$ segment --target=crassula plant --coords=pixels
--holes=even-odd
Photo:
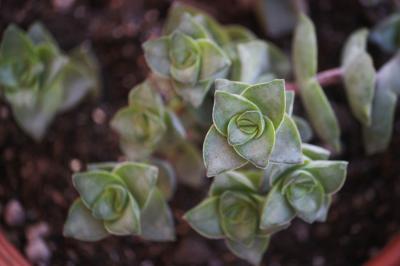
[[[49,32],[39,23],[35,23],[25,32],[14,25],[10,25],[4,32],[0,47],[0,93],[10,105],[15,119],[19,126],[29,135],[36,140],[42,139],[46,130],[56,114],[69,109],[76,105],[87,93],[96,94],[99,86],[97,63],[87,44],[77,48],[68,54],[63,53]]]
[[[328,159],[332,151],[341,151],[340,129],[337,117],[322,87],[342,81],[352,114],[363,127],[365,148],[369,154],[384,150],[390,141],[395,106],[400,86],[400,55],[396,56],[377,71],[367,49],[368,30],[362,29],[352,34],[345,43],[340,68],[317,73],[317,44],[314,24],[305,14],[297,14],[297,23],[294,33],[291,66],[287,56],[271,43],[259,39],[249,30],[237,25],[223,26],[210,16],[194,8],[178,4],[171,8],[161,37],[146,41],[143,45],[144,55],[151,72],[145,81],[133,88],[129,95],[128,106],[122,108],[112,117],[111,126],[118,134],[122,151],[129,162],[98,165],[86,172],[74,175],[73,182],[80,195],[71,208],[64,230],[65,235],[84,240],[99,240],[110,234],[125,235],[138,235],[151,240],[173,240],[173,221],[165,199],[172,197],[176,183],[174,176],[183,177],[186,185],[205,175],[213,178],[208,196],[183,217],[199,234],[212,239],[224,239],[229,249],[239,257],[255,265],[260,263],[273,234],[288,227],[296,217],[308,223],[325,221],[334,195],[339,191],[345,182],[348,162]],[[319,137],[330,150],[308,143],[313,131],[305,119],[293,114],[295,95],[299,95],[310,122]],[[379,30],[387,30],[386,25],[374,29],[374,36],[379,36]],[[292,71],[296,83],[286,82]],[[203,163],[197,148],[203,146]],[[157,182],[157,169],[149,163],[159,166],[160,177]]]
[[[116,235],[137,235],[145,239],[159,241],[169,241],[175,238],[172,215],[162,193],[157,186],[158,168],[147,164],[127,162],[113,165],[101,164],[93,170],[75,174],[73,178],[73,183],[80,196],[71,206],[64,228],[64,236],[86,241],[96,241],[104,238],[111,234]]]

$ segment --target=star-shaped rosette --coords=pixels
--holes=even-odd
[[[206,135],[203,146],[203,156],[205,165],[207,169],[207,176],[211,177],[226,171],[236,169],[250,163],[259,168],[266,168],[269,161],[280,163],[294,164],[302,162],[301,139],[295,123],[290,116],[293,95],[285,91],[284,81],[277,79],[269,82],[252,85],[221,79],[215,82],[216,89],[212,116],[213,124]]]

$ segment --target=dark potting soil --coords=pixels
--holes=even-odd
[[[180,218],[183,213],[201,200],[207,191],[207,185],[197,190],[180,185],[171,203],[176,221],[177,241],[172,243],[152,243],[133,237],[110,237],[97,243],[86,243],[64,238],[61,231],[69,206],[77,195],[71,183],[71,174],[82,169],[86,163],[117,160],[121,155],[116,134],[112,132],[108,124],[113,114],[126,103],[129,90],[136,84],[143,80],[148,72],[141,48],[141,43],[153,35],[158,35],[171,1],[153,0],[54,0],[40,1],[0,0],[0,34],[11,21],[25,28],[36,19],[42,21],[55,36],[63,49],[68,50],[85,40],[90,40],[100,63],[104,87],[102,97],[97,100],[86,100],[73,110],[57,116],[43,143],[34,143],[16,126],[9,108],[4,101],[0,101],[0,203],[1,209],[0,228],[21,252],[42,258],[49,257],[47,265],[139,265],[143,266],[160,265],[248,265],[228,252],[222,241],[208,240],[198,235]],[[342,85],[329,87],[325,89],[340,119],[344,151],[338,158],[350,161],[348,177],[345,186],[335,198],[326,223],[309,224],[296,220],[289,229],[274,235],[262,265],[284,266],[307,265],[321,266],[326,265],[360,265],[379,251],[400,228],[400,111],[398,107],[391,144],[386,152],[372,156],[366,156],[363,150],[360,127],[350,114]],[[344,40],[352,31],[364,26],[370,27],[389,13],[390,0],[372,8],[363,7],[357,0],[310,1],[310,14],[317,27],[319,46],[319,70],[338,66]],[[251,11],[251,0],[208,0],[196,2],[215,15],[222,23],[239,23],[251,28],[261,37],[265,38]],[[29,241],[33,230],[38,228],[38,224],[46,225],[48,232],[43,233],[44,246],[37,247]],[[370,46],[377,68],[389,57],[381,52],[377,47]],[[290,51],[290,36],[272,39],[286,51]],[[20,225],[10,226],[8,220],[16,213],[23,216],[19,221]],[[22,206],[23,210],[13,212],[8,210],[13,199]]]

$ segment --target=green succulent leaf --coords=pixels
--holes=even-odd
[[[369,125],[371,122],[371,111],[375,85],[375,71],[371,57],[366,51],[366,43],[368,31],[363,29],[356,32],[349,38],[345,46],[343,56],[342,64],[344,76],[344,81],[348,100],[349,100],[352,111],[356,118],[364,125]]]
[[[146,80],[133,88],[129,93],[128,100],[129,98],[129,106],[133,106],[137,109],[141,109],[148,110],[153,113],[162,116],[165,109],[162,100],[161,95],[157,93],[149,80]]]
[[[209,197],[203,201],[198,205],[189,211],[185,214],[184,218],[190,225],[190,226],[200,234],[208,238],[219,239],[224,237],[224,233],[221,228],[218,210],[219,206],[219,197]]]
[[[246,164],[247,160],[244,159],[236,153],[232,146],[229,145],[225,137],[219,133],[215,126],[212,125],[205,138],[203,146],[203,158],[205,166],[207,170],[207,176],[209,177],[217,175],[221,173],[229,170],[233,170],[242,166]]]
[[[304,143],[302,145],[302,150],[304,155],[313,160],[326,160],[328,159],[330,155],[330,151],[321,147],[315,145]]]
[[[235,94],[240,95],[245,89],[249,87],[249,85],[245,83],[241,82],[233,81],[225,79],[216,79],[215,84],[215,90],[223,91],[231,94]]]
[[[127,191],[123,186],[119,185],[110,185],[105,187],[103,191],[97,198],[92,208],[92,213],[95,218],[108,221],[114,220],[118,218],[124,210],[125,207],[128,201],[129,195]]]
[[[257,167],[262,168],[266,168],[275,144],[275,129],[271,120],[264,116],[265,124],[265,128],[261,136],[253,139],[241,145],[233,146],[235,151],[241,156],[252,163]]]
[[[200,39],[197,43],[199,46],[201,57],[201,62],[200,80],[206,80],[211,79],[215,80],[217,78],[223,78],[226,74],[231,63],[229,59],[222,49],[221,49],[215,44],[211,41],[204,39]]]
[[[282,122],[276,132],[275,144],[269,161],[280,163],[284,163],[295,164],[302,162],[301,139],[295,123],[292,118],[285,114]]]
[[[246,28],[242,26],[238,25],[227,25],[229,26],[225,26],[224,29],[228,36],[231,42],[237,42],[235,43],[251,41],[256,39],[256,35],[252,32]]]
[[[384,50],[388,52],[395,52],[400,46],[399,34],[400,28],[400,13],[394,13],[394,14],[383,20],[374,27],[370,35],[370,39],[377,44]]]
[[[285,91],[286,102],[286,106],[285,110],[287,115],[291,117],[292,117],[294,102],[295,97],[295,93],[292,91]]]
[[[226,244],[229,249],[230,250],[237,256],[245,260],[254,265],[259,265],[266,250],[267,250],[269,242],[270,237],[256,237],[249,246],[243,244],[229,239],[226,239]]]
[[[311,223],[315,221],[318,217],[319,211],[324,202],[324,198],[325,194],[323,186],[308,172],[303,170],[297,170],[284,180],[282,188],[282,192],[286,197],[291,206],[296,210],[297,215],[305,221]]]
[[[218,175],[214,179],[209,191],[209,196],[218,196],[227,191],[235,191],[252,192],[256,192],[257,190],[256,186],[249,180],[248,176],[239,172],[235,171],[226,172]]]
[[[316,221],[323,222],[325,222],[326,221],[329,209],[330,206],[332,201],[332,196],[330,195],[325,195],[324,201],[323,204],[320,209],[317,215]]]
[[[121,214],[117,219],[113,220],[105,220],[104,225],[107,231],[112,234],[117,235],[141,234],[140,208],[138,204],[134,198],[130,195],[128,195],[129,198],[127,203]]]
[[[29,37],[32,41],[35,44],[50,43],[56,46],[57,45],[55,40],[51,34],[45,27],[42,23],[38,22],[34,22],[29,28],[27,32],[27,33]]]
[[[260,228],[265,232],[271,234],[275,232],[279,231],[288,227],[292,219],[295,217],[296,213],[286,198],[279,189],[279,184],[274,186],[268,194],[266,198],[262,208],[262,212],[260,222]]]
[[[161,37],[161,38],[153,40],[146,41],[143,45],[144,55],[147,63],[152,71],[162,76],[170,77],[170,69],[171,63],[169,57],[169,51],[170,41],[169,37]]]
[[[124,185],[123,181],[117,176],[108,172],[101,170],[96,170],[94,171],[84,172],[73,175],[73,183],[75,187],[78,191],[81,197],[82,201],[88,208],[92,208],[95,203],[97,199],[102,193],[106,187],[113,185]]]
[[[138,203],[142,209],[146,202],[151,190],[156,186],[158,173],[158,168],[146,164],[138,163],[127,162],[118,165],[112,172],[115,175],[120,177],[126,185],[130,192]]]
[[[309,123],[303,118],[295,115],[291,117],[295,123],[300,135],[302,141],[305,142],[309,142],[313,137],[313,132],[311,127]]]
[[[337,151],[341,150],[340,137],[340,130],[338,122],[335,114],[327,98],[322,89],[318,83],[315,79],[308,80],[308,82],[301,84],[301,92],[300,94],[311,123],[320,137]]]
[[[179,25],[177,26],[175,30],[179,31],[195,39],[207,38],[208,36],[207,30],[201,24],[196,21],[190,13],[183,13],[181,17]]]
[[[69,210],[67,219],[64,226],[63,233],[64,237],[71,237],[79,240],[86,241],[97,241],[102,239],[108,236],[109,234],[105,229],[103,224],[101,220],[98,220],[93,217],[90,210],[83,203],[80,199],[76,199],[71,206]]]
[[[174,194],[176,190],[177,184],[177,178],[174,170],[172,165],[167,161],[154,158],[152,158],[151,161],[152,164],[158,167],[159,170],[159,174],[157,180],[157,186],[162,193],[165,199],[170,200]]]
[[[150,192],[141,214],[141,236],[145,239],[155,241],[171,241],[175,240],[175,234],[173,217],[171,212],[161,192],[157,188],[153,188]]]
[[[368,154],[373,154],[385,150],[389,144],[392,135],[395,109],[398,95],[400,94],[400,80],[398,74],[400,70],[400,54],[396,54],[394,58],[385,64],[379,71],[377,77],[376,87],[372,110],[372,121],[370,126],[365,126],[363,129],[364,146]]]
[[[219,132],[225,136],[227,135],[227,130],[229,122],[235,115],[242,113],[246,111],[259,111],[258,107],[253,103],[242,96],[222,91],[217,90],[215,93],[213,112],[213,121],[216,128]]]
[[[258,220],[257,207],[253,201],[247,196],[241,193],[229,191],[225,191],[220,197],[219,202],[219,213],[221,222],[221,226],[224,232],[228,239],[242,243],[246,245],[250,245],[253,240],[258,228]]]
[[[299,17],[297,25],[295,31],[293,43],[293,53],[294,71],[296,76],[296,80],[302,83],[314,77],[317,71],[317,43],[316,39],[315,28],[311,20],[305,15],[301,14]]]
[[[347,167],[348,163],[344,161],[311,161],[303,168],[310,173],[320,182],[324,189],[325,193],[330,194],[336,193],[344,184],[347,172]]]
[[[285,90],[284,81],[277,79],[267,83],[263,83],[251,86],[246,89],[241,95],[249,100],[255,104],[261,111],[265,115],[273,122],[275,128],[278,128],[283,119],[286,107]]]

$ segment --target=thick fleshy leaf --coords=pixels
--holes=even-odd
[[[175,233],[173,217],[171,211],[168,206],[161,192],[157,188],[153,188],[151,192],[141,213],[141,235],[144,239],[154,241],[171,241],[175,240]]]
[[[240,25],[227,25],[229,26],[225,26],[224,29],[228,35],[231,42],[243,42],[250,41],[256,39],[256,35],[252,32],[246,28]]]
[[[313,137],[313,132],[311,127],[309,123],[304,118],[294,115],[293,114],[292,118],[295,123],[300,135],[302,142],[309,142]]]
[[[143,45],[144,55],[147,63],[152,70],[154,72],[160,75],[165,76],[170,76],[170,67],[171,63],[169,57],[169,49],[170,41],[169,37],[161,37],[161,38],[153,40],[146,41]]]
[[[313,77],[316,73],[317,69],[317,43],[316,39],[315,28],[311,20],[305,15],[301,14],[299,17],[297,26],[296,27],[293,42],[293,56],[294,70],[297,80],[302,83]]]
[[[12,23],[4,32],[2,38],[0,49],[0,57],[2,61],[7,61],[12,60],[16,58],[24,58],[29,59],[30,57],[34,57],[34,47],[30,39],[26,36],[22,30]]]
[[[226,191],[220,196],[219,203],[219,207],[220,223],[223,230],[225,234],[228,238],[246,245],[250,245],[256,234],[258,227],[258,218],[257,207],[253,201],[246,195],[238,192]]]
[[[291,116],[292,116],[294,103],[295,95],[296,94],[292,91],[285,91],[286,99],[286,106],[285,110],[288,115]]]
[[[146,80],[133,88],[129,93],[128,100],[129,98],[129,105],[134,107],[138,109],[146,110],[150,110],[161,116],[164,111],[164,106],[162,100],[161,95],[156,92],[153,87],[150,81]]]
[[[283,177],[286,172],[290,170],[294,170],[296,168],[301,167],[301,165],[296,165],[283,163],[279,163],[269,162],[267,168],[264,170],[263,177],[261,184],[261,190],[262,192],[266,192],[270,190],[273,186],[279,182],[278,180]]]
[[[256,192],[257,189],[250,179],[244,174],[240,172],[234,171],[229,172],[223,173],[215,177],[209,191],[209,196],[216,196],[220,195],[224,192],[229,190],[230,191]]]
[[[216,90],[214,99],[213,116],[213,121],[216,128],[219,132],[225,136],[227,135],[227,128],[230,120],[236,115],[238,115],[246,111],[259,111],[258,107],[253,103],[245,98],[239,95],[232,94],[227,92]]]
[[[322,89],[318,83],[315,79],[312,79],[307,82],[300,84],[301,90],[300,94],[304,105],[311,122],[316,131],[320,138],[326,142],[331,146],[337,151],[341,150],[340,135],[340,130],[338,122],[335,114],[325,94]]]
[[[64,237],[71,237],[79,240],[86,241],[97,241],[102,239],[108,236],[109,234],[105,229],[102,221],[96,219],[92,216],[91,212],[83,203],[80,199],[76,199],[71,206],[68,213],[68,216],[64,225],[63,232]]]
[[[114,169],[112,173],[118,176],[123,180],[131,194],[138,203],[142,209],[148,197],[151,190],[155,187],[157,182],[158,170],[156,167],[147,164],[128,162],[120,164]]]
[[[282,191],[285,195],[291,206],[295,209],[298,216],[306,222],[311,223],[315,221],[318,217],[319,211],[323,204],[325,195],[324,190],[320,183],[314,179],[312,175],[307,172],[303,170],[297,170],[284,180]]]
[[[108,185],[101,194],[96,200],[92,208],[92,213],[95,218],[102,220],[106,220],[108,221],[117,219],[121,214],[126,206],[129,198],[128,194],[129,194],[127,190],[121,185]]]
[[[310,161],[303,169],[311,173],[322,185],[325,191],[325,193],[330,194],[336,193],[343,185],[345,181],[347,172],[347,168],[348,162],[342,161]]]
[[[190,224],[190,226],[200,234],[208,238],[220,239],[224,237],[224,234],[220,225],[219,215],[218,211],[219,197],[209,197],[203,201],[195,207],[187,212],[183,218]]]
[[[268,45],[266,42],[259,40],[255,40],[250,42],[242,43],[237,45],[237,51],[240,69],[241,70],[237,71],[237,76],[233,78],[233,79],[248,83],[254,83],[258,81],[259,77],[263,74],[268,70],[269,64],[268,60],[269,58],[268,49]]]
[[[57,45],[55,40],[51,34],[44,26],[41,22],[34,22],[29,28],[27,32],[29,37],[32,41],[35,44],[50,43],[54,45]]]
[[[226,171],[236,169],[246,164],[247,160],[244,159],[238,155],[235,151],[232,146],[229,145],[225,137],[220,134],[213,125],[208,132],[205,138],[203,146],[203,158],[205,166],[207,170],[207,176],[209,177],[214,176]]]
[[[157,180],[157,185],[158,189],[163,193],[164,198],[168,200],[171,199],[174,194],[176,190],[177,184],[177,180],[175,172],[172,166],[168,161],[152,158],[151,163],[157,166],[159,170],[159,174]]]
[[[246,98],[252,102],[260,109],[262,113],[270,119],[273,123],[275,128],[278,128],[283,118],[285,112],[286,106],[285,91],[284,80],[274,80],[267,83],[263,83],[251,86],[246,89],[241,95]]]
[[[234,150],[241,156],[252,163],[257,167],[262,168],[266,168],[271,155],[274,149],[275,141],[276,140],[275,129],[271,120],[264,116],[265,122],[265,128],[262,135],[258,138],[255,138],[242,145],[234,146]]]
[[[304,143],[302,145],[302,150],[304,155],[313,160],[326,160],[328,159],[330,155],[330,151],[321,147],[315,145]]]
[[[204,12],[197,12],[197,13],[194,17],[195,20],[202,25],[207,31],[210,39],[214,41],[217,44],[222,47],[226,45],[229,41],[229,37],[227,33],[223,28],[215,19]]]
[[[260,227],[262,230],[271,234],[287,227],[287,226],[295,216],[296,214],[294,210],[290,205],[286,198],[279,190],[280,184],[276,184],[268,194],[263,205],[260,223]]]
[[[358,120],[364,125],[369,125],[371,121],[371,108],[374,94],[375,82],[375,71],[372,60],[369,54],[365,51],[366,47],[366,40],[368,32],[367,30],[359,30],[352,35],[347,42],[344,51],[342,63],[345,84],[347,96],[353,113]]]
[[[242,82],[233,81],[225,79],[217,79],[215,82],[215,90],[218,90],[227,92],[233,94],[241,94],[244,90],[250,86],[250,85],[247,84]]]
[[[320,209],[317,215],[316,221],[323,222],[325,222],[326,221],[329,209],[330,206],[332,201],[332,196],[330,195],[325,195],[324,201],[323,204]]]
[[[400,79],[398,73],[400,73],[400,52],[395,57],[383,66],[378,73],[377,78],[377,82],[373,104],[372,113],[372,122],[370,126],[363,128],[364,145],[368,154],[372,154],[385,150],[389,144],[392,135],[394,118],[395,109],[397,98],[400,93]]]
[[[259,265],[266,250],[267,250],[269,242],[269,237],[256,237],[249,246],[244,245],[238,242],[227,239],[226,242],[227,247],[237,256],[240,258],[245,260],[254,265]]]
[[[183,17],[185,13],[192,15],[192,16],[202,11],[190,5],[186,5],[180,2],[173,2],[168,12],[167,19],[164,25],[163,31],[163,35],[168,35],[174,32],[181,23]]]
[[[264,130],[265,126],[265,121],[261,113],[257,111],[246,111],[239,115],[234,116],[230,121],[228,125],[227,133],[227,139],[229,144],[233,146],[245,144],[245,143],[254,138],[257,138],[261,136]]]
[[[107,231],[115,235],[126,235],[135,234],[139,235],[141,232],[140,208],[140,207],[134,198],[129,194],[129,200],[124,210],[121,214],[116,220],[108,221],[104,221],[104,225]]]
[[[98,170],[93,171],[84,172],[73,175],[73,183],[75,187],[78,191],[81,197],[82,202],[89,208],[91,208],[97,199],[101,194],[107,186],[114,185],[124,185],[122,179],[115,175],[111,173],[104,171]]]
[[[398,37],[400,30],[400,14],[397,12],[387,18],[383,20],[374,27],[370,35],[371,40],[377,44],[386,51],[391,52],[395,52],[400,46],[400,41]]]
[[[197,108],[198,107],[202,104],[205,97],[207,93],[211,87],[213,82],[213,79],[209,79],[211,80],[206,80],[200,81],[193,85],[180,83],[173,81],[173,85],[177,94],[181,96],[184,100],[188,102]]]
[[[184,33],[184,34],[188,35],[194,39],[207,38],[208,36],[206,29],[200,24],[196,21],[190,13],[184,13],[181,17],[179,25],[177,26],[175,30],[177,30]]]
[[[226,76],[228,69],[231,63],[229,59],[222,49],[219,48],[216,44],[209,40],[204,39],[196,41],[200,49],[201,61],[201,68],[199,80],[203,80],[210,79],[223,78]]]
[[[271,154],[270,159],[272,162],[283,163],[297,164],[302,162],[301,138],[296,126],[292,118],[290,118],[286,113],[280,126],[276,131],[275,136],[275,145]]]
[[[102,162],[100,163],[91,163],[87,164],[86,168],[87,166],[88,171],[98,170],[102,170],[110,172],[119,164],[116,162]]]

